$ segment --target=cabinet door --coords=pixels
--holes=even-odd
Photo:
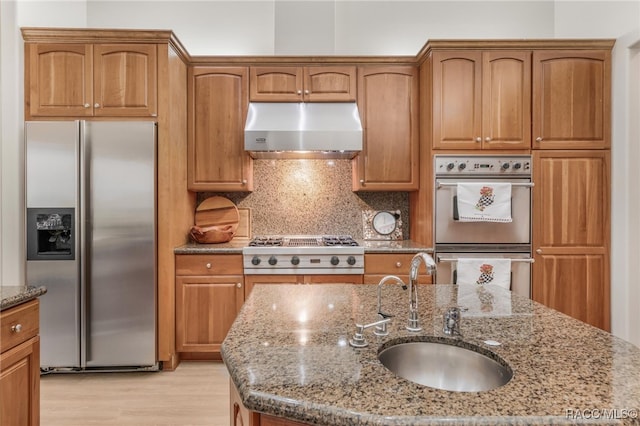
[[[535,151],[533,155],[533,169],[535,186],[533,190],[534,222],[533,234],[534,254],[532,295],[534,300],[598,327],[610,330],[610,284],[609,280],[610,200],[609,180],[610,172],[610,155],[608,151],[591,151]]]
[[[40,424],[39,417],[40,407],[39,400],[40,378],[39,337],[37,336],[1,354],[0,357],[0,425],[13,425],[36,426]]]
[[[433,87],[432,91],[433,113],[433,131],[432,148],[437,149],[482,149],[482,51],[435,51],[433,55]]]
[[[219,352],[221,344],[244,302],[243,275],[229,275],[225,276],[197,277],[179,276],[176,279],[176,346],[178,352]]]
[[[304,275],[303,282],[306,284],[310,284],[335,283],[339,284],[343,283],[352,284],[362,284],[363,280],[363,276],[355,274],[338,274],[336,275]]]
[[[303,276],[295,275],[245,275],[245,300],[248,298],[254,286],[258,284],[264,284],[303,283]]]
[[[99,116],[157,116],[157,58],[156,45],[118,44],[95,44],[94,49],[94,115]]]
[[[383,67],[360,67],[358,75],[358,103],[363,129],[363,151],[353,159],[353,191],[408,191],[417,190],[419,173],[418,164],[419,149],[418,110],[418,87],[417,68],[410,66],[387,66]]]
[[[611,62],[610,51],[541,51],[533,53],[533,149],[598,149],[610,147],[611,85]]]
[[[251,159],[244,149],[244,129],[248,106],[248,67],[194,67],[189,69],[188,94],[188,189],[194,191],[249,191],[253,190],[252,163]]]
[[[250,411],[246,408],[244,406],[236,388],[232,380],[230,378],[230,426],[258,426],[260,423],[260,416],[258,413]]]
[[[28,89],[28,110],[33,117],[42,116],[93,116],[93,45],[77,44],[31,44],[26,46],[29,66]]]
[[[343,102],[356,101],[356,85],[357,83],[355,66],[317,66],[317,67],[304,67],[304,100],[314,102]]]
[[[300,67],[250,67],[250,100],[264,102],[299,102],[303,100],[303,69]]]
[[[482,101],[482,149],[530,149],[531,145],[531,52],[505,51],[483,52],[482,83],[483,88]]]

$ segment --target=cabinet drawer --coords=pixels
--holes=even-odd
[[[401,254],[365,254],[365,274],[392,274],[396,275],[401,274],[408,274],[410,269],[410,263],[415,254],[408,254],[405,253]]]
[[[176,275],[209,275],[232,274],[243,274],[243,266],[242,255],[176,255]]]
[[[4,311],[0,315],[0,351],[3,352],[37,335],[39,331],[39,303],[37,299],[33,300]]]

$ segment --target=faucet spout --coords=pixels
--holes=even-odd
[[[410,296],[409,311],[409,319],[406,328],[408,331],[415,332],[421,331],[422,327],[419,325],[418,312],[418,305],[417,288],[419,269],[421,263],[424,263],[427,271],[427,275],[434,275],[436,268],[436,264],[433,258],[428,253],[420,252],[413,257],[410,265],[409,282],[409,292]]]
[[[403,289],[407,289],[406,284],[398,277],[394,275],[389,275],[382,278],[378,284],[377,295],[377,313],[380,320],[392,317],[388,314],[387,314],[382,311],[381,300],[381,290],[383,285],[389,281],[393,281],[401,285]],[[374,334],[380,336],[384,336],[389,334],[387,327],[387,322],[375,326]]]

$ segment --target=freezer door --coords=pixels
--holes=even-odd
[[[71,255],[38,255],[37,232],[34,228],[26,234],[33,234],[31,239],[27,241],[27,250],[34,256],[27,256],[26,269],[26,281],[28,285],[38,286],[43,285],[47,287],[47,293],[40,298],[40,330],[41,342],[40,361],[42,367],[65,367],[76,368],[80,366],[80,293],[79,264],[81,256],[78,234],[78,215],[73,213],[78,211],[79,183],[78,161],[79,157],[79,121],[59,121],[57,122],[26,122],[25,127],[26,196],[27,212],[68,212],[74,223],[70,225],[70,241],[65,241]],[[27,220],[28,226],[36,227],[37,215],[30,219],[28,214]],[[41,236],[47,244],[46,229]]]
[[[82,133],[85,183],[82,191],[85,196],[84,217],[88,261],[85,266],[86,281],[83,361],[86,367],[131,366],[147,366],[156,364],[156,354],[155,199],[155,153],[156,139],[155,124],[151,122],[86,122]]]

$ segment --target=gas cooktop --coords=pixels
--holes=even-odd
[[[333,246],[356,246],[360,245],[349,235],[324,235],[320,236],[306,235],[293,235],[291,236],[257,236],[252,239],[249,244],[250,247],[310,247]]]
[[[245,274],[362,274],[364,266],[364,248],[348,235],[275,235],[273,236],[258,236],[252,239],[247,247],[243,248],[243,262]]]

